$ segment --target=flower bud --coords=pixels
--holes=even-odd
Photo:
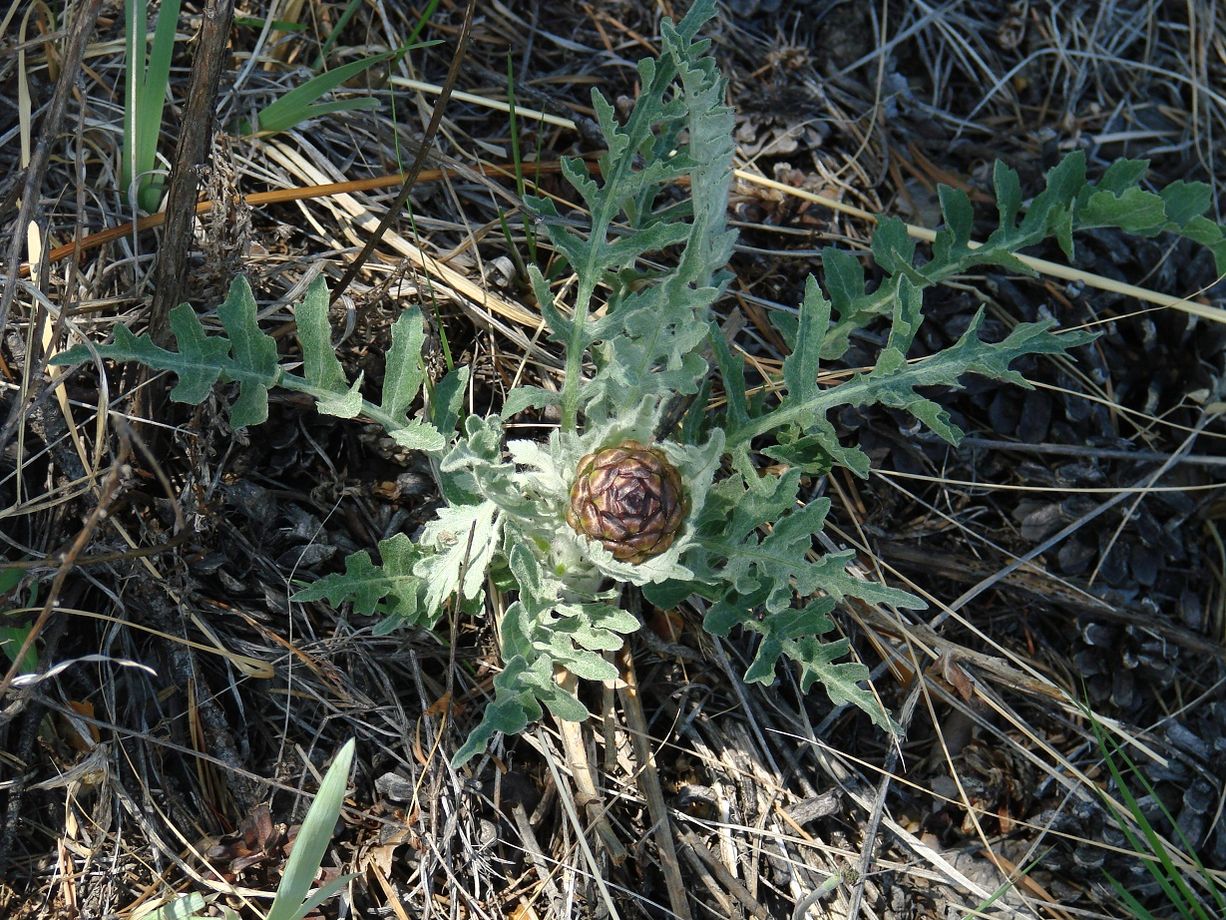
[[[637,564],[665,552],[674,542],[689,511],[689,501],[681,483],[680,473],[662,451],[631,440],[587,454],[580,460],[570,492],[570,501],[566,513],[567,522],[577,532],[598,541],[620,561]]]

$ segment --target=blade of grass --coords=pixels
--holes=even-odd
[[[167,0],[159,10],[151,47],[147,52],[147,3],[143,0],[129,0],[125,5],[125,38],[128,63],[126,76],[123,148],[121,156],[121,174],[128,183],[127,194],[147,214],[156,211],[162,195],[165,178],[153,173],[156,163],[157,143],[159,139],[180,9],[180,0]]]
[[[1118,896],[1127,905],[1133,916],[1139,920],[1153,920],[1153,914],[1141,904],[1139,900],[1123,886],[1121,882],[1109,873],[1105,873],[1108,880]]]
[[[511,54],[507,53],[507,96],[508,96],[510,135],[517,193],[518,199],[522,202],[527,191],[523,171],[514,86],[514,72]],[[532,264],[538,264],[535,230],[533,224],[527,220],[522,220],[529,257]],[[517,258],[517,268],[521,273],[521,278],[526,276]]]
[[[351,738],[340,750],[326,773],[315,798],[302,825],[284,869],[284,873],[274,901],[266,920],[297,920],[308,910],[320,902],[318,891],[313,897],[310,890],[332,838],[335,825],[341,810],[356,743]],[[330,894],[340,889],[332,882],[322,888]]]
[[[1105,762],[1127,810],[1140,832],[1139,836],[1111,798],[1104,792],[1100,793],[1106,807],[1111,811],[1131,845],[1142,860],[1151,876],[1160,887],[1170,904],[1184,917],[1210,920],[1210,916],[1201,905],[1200,899],[1191,889],[1184,877],[1184,873],[1175,865],[1165,844],[1146,816],[1119,766],[1118,760],[1122,759],[1131,773],[1139,778],[1147,793],[1153,795],[1154,790],[1129,757],[1113,740],[1107,737],[1091,713],[1090,718],[1092,729]],[[1175,822],[1155,794],[1155,799],[1180,836],[1187,851],[1186,858],[1193,862],[1211,891],[1216,887],[1211,879],[1205,876],[1203,867]]]
[[[1170,823],[1179,842],[1183,849],[1182,855],[1195,866],[1198,875],[1205,883],[1206,889],[1220,909],[1226,912],[1226,892],[1223,892],[1196,853],[1196,849],[1163,801],[1152,784],[1128,754],[1113,741],[1114,748],[1127,767],[1129,773],[1136,777],[1147,795],[1154,800],[1165,819]],[[1185,886],[1189,899],[1196,904],[1199,899]]]
[[[316,101],[348,80],[371,67],[400,55],[403,51],[397,50],[377,54],[344,64],[311,79],[280,97],[259,112],[253,125],[249,126],[249,134],[256,131],[273,133],[287,130],[301,122],[317,116],[334,112],[367,108],[377,104],[376,99],[364,98],[320,104]]]
[[[357,11],[363,4],[363,0],[350,0],[338,18],[334,26],[322,45],[319,53],[312,65],[312,70],[318,72],[323,70],[328,56],[339,38],[341,33]]]
[[[369,68],[389,60],[401,58],[410,51],[435,45],[438,41],[417,42],[417,37],[421,33],[438,4],[438,0],[431,0],[404,43],[394,50],[373,55],[324,71],[265,107],[256,117],[254,125],[242,124],[239,129],[246,133],[284,131],[307,119],[336,112],[351,111],[373,107],[377,101],[367,98],[316,104],[318,99]],[[345,25],[360,6],[359,0],[351,0],[326,41],[312,68],[320,70]]]
[[[418,37],[429,22],[432,16],[439,4],[439,0],[431,0],[418,18],[412,31],[406,39],[406,44],[411,45],[416,42]]]

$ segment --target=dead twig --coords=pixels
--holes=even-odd
[[[150,333],[155,342],[165,344],[170,341],[170,332],[165,321],[170,309],[179,302],[187,269],[187,255],[192,242],[192,224],[195,218],[198,181],[197,168],[205,159],[209,149],[219,80],[226,53],[234,11],[234,0],[209,0],[204,9],[200,34],[196,42],[190,81],[170,180],[166,206],[167,218],[158,257],[155,289],[148,321]]]
[[[332,289],[330,302],[335,303],[355,277],[392,222],[397,219],[409,195],[424,164],[441,123],[443,114],[458,76],[472,28],[473,19],[477,5],[477,0],[468,0],[456,47],[447,76],[433,110],[413,163],[406,176],[400,192],[341,279]]]
[[[620,667],[625,685],[619,692],[638,766],[637,775],[638,784],[646,800],[672,910],[678,917],[691,918],[689,904],[677,857],[670,816],[664,799],[654,755],[650,745],[648,723],[643,711],[633,658],[628,648],[624,646],[618,654]]]

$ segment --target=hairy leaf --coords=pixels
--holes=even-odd
[[[217,311],[231,342],[232,361],[222,372],[225,377],[239,383],[240,395],[230,409],[232,423],[236,428],[266,422],[268,414],[268,390],[277,382],[280,372],[275,340],[260,330],[258,325],[256,304],[249,283],[240,275],[232,282],[228,296]]]
[[[435,387],[431,397],[430,410],[431,424],[442,434],[449,437],[456,427],[472,370],[465,365],[455,367],[444,376]]]
[[[600,653],[621,648],[624,634],[639,628],[635,617],[598,599],[577,597],[561,578],[545,570],[536,555],[525,543],[515,542],[509,550],[509,566],[519,588],[519,598],[508,607],[501,626],[499,644],[507,667],[495,681],[495,698],[452,762],[458,766],[482,751],[496,733],[518,732],[541,715],[543,706],[560,719],[579,721],[589,716],[586,707],[553,679],[557,668],[564,668],[586,680],[615,680],[618,670]]]
[[[153,369],[171,371],[180,378],[170,394],[174,401],[197,404],[204,400],[217,380],[238,382],[240,390],[239,396],[230,409],[230,422],[236,428],[259,424],[268,418],[268,389],[277,384],[281,376],[274,339],[260,331],[256,318],[256,304],[249,285],[243,276],[234,279],[226,299],[217,311],[227,336],[208,337],[190,305],[181,304],[170,312],[170,325],[179,347],[178,352],[156,346],[149,335],[134,336],[126,327],[116,326],[113,344],[93,346],[100,357],[117,361],[135,361]],[[54,357],[54,365],[71,365],[88,360],[91,352],[84,346],[76,346]]]
[[[424,341],[424,321],[420,310],[412,308],[401,313],[391,328],[391,346],[387,354],[380,408],[390,417],[398,420],[404,417],[409,407],[419,392],[425,375],[422,348]]]
[[[291,599],[300,603],[325,599],[334,606],[352,601],[354,612],[363,615],[382,614],[403,623],[421,623],[431,627],[438,616],[427,616],[421,600],[424,587],[422,579],[413,573],[413,567],[423,554],[405,534],[397,534],[379,543],[380,564],[375,566],[365,549],[352,554],[345,559],[345,572],[327,575],[295,593]]]
[[[425,608],[427,617],[436,618],[443,612],[445,600],[460,592],[466,598],[476,598],[481,592],[487,571],[499,542],[502,520],[496,505],[487,501],[480,504],[451,506],[440,509],[436,518],[425,526],[420,545],[432,549],[433,553],[426,555],[415,564],[414,571],[426,584]]]
[[[732,594],[711,605],[704,619],[704,628],[716,635],[727,635],[737,625],[759,635],[759,644],[754,657],[744,676],[744,680],[768,685],[774,683],[779,659],[788,659],[800,667],[801,691],[808,692],[815,683],[820,683],[834,705],[851,704],[862,710],[878,725],[888,731],[898,731],[897,726],[873,694],[861,685],[869,679],[869,670],[862,664],[838,660],[846,656],[850,644],[844,639],[828,642],[818,638],[835,628],[829,616],[834,606],[833,598],[816,598],[800,609],[787,609],[760,617],[756,615],[764,591],[748,597]]]
[[[917,391],[917,387],[956,386],[965,374],[973,373],[1030,388],[1028,382],[1010,366],[1019,356],[1038,354],[1059,354],[1092,340],[1094,335],[1081,332],[1051,333],[1052,321],[1018,324],[1002,342],[988,343],[979,338],[984,312],[978,312],[963,335],[955,345],[928,357],[908,363],[905,356],[923,319],[920,289],[901,278],[894,306],[894,319],[888,341],[873,371],[801,400],[785,400],[777,409],[748,420],[741,428],[729,431],[728,444],[740,447],[762,433],[788,425],[814,426],[837,406],[856,406],[877,403],[904,409],[951,443],[957,444],[963,435],[949,420],[947,411]]]
[[[579,279],[570,316],[564,317],[537,273],[532,282],[554,337],[565,345],[567,362],[560,403],[564,429],[575,430],[581,404],[590,421],[599,424],[614,414],[618,405],[636,404],[646,395],[662,402],[676,393],[694,393],[707,367],[698,352],[708,309],[727,281],[719,272],[731,252],[732,236],[726,229],[726,202],[731,179],[732,113],[723,103],[723,81],[706,52],[708,44],[694,41],[699,25],[714,14],[713,0],[697,0],[681,24],[662,23],[663,52],[658,60],[645,59],[638,64],[640,93],[625,123],[618,123],[613,106],[595,91],[592,102],[607,148],[599,161],[599,176],[594,178],[578,160],[564,160],[563,174],[588,206],[591,228],[583,235],[563,224],[552,201],[528,197],[528,205],[540,216],[550,239]],[[641,256],[684,243],[680,264],[659,284],[639,289],[636,268]],[[593,319],[592,297],[603,284],[610,290],[603,320]],[[689,201],[679,206],[666,189],[683,180],[688,182]],[[593,380],[582,380],[583,358],[590,348],[597,367]]]
[[[382,405],[376,406],[361,398],[362,374],[351,386],[331,344],[326,283],[317,277],[294,309],[303,356],[303,376],[287,373],[278,363],[275,339],[259,330],[256,303],[250,285],[242,275],[233,280],[227,297],[217,310],[225,334],[208,335],[192,307],[183,303],[170,311],[169,324],[179,350],[157,347],[148,334],[135,336],[125,327],[117,325],[113,344],[93,346],[99,357],[119,361],[135,361],[153,369],[171,371],[180,378],[170,394],[173,401],[194,404],[204,402],[216,382],[238,382],[240,395],[230,408],[231,425],[236,428],[259,424],[268,418],[268,392],[274,385],[313,396],[320,412],[346,418],[363,415],[380,423],[400,446],[432,452],[442,450],[447,440],[433,425],[406,417],[408,407],[416,397],[425,374],[420,351],[423,339],[420,313],[414,310],[402,315],[393,326]],[[52,364],[67,365],[89,360],[91,352],[86,346],[77,346],[57,355]]]
[[[549,666],[548,659],[539,659],[534,673],[528,661],[521,656],[506,658],[503,671],[494,678],[495,697],[486,707],[479,723],[453,757],[452,763],[457,769],[482,752],[496,734],[516,735],[541,718],[543,710],[535,690],[541,685],[543,679],[552,680],[552,673],[543,673]]]
[[[865,273],[855,258],[835,250],[824,251],[825,282],[838,319],[826,334],[821,353],[828,358],[840,357],[846,350],[850,334],[891,309],[904,279],[919,289],[940,283],[979,265],[999,265],[1018,272],[1033,273],[1015,255],[1048,239],[1055,239],[1070,260],[1075,256],[1075,233],[1108,226],[1147,237],[1166,232],[1186,237],[1212,250],[1220,274],[1226,274],[1226,236],[1222,227],[1205,217],[1211,202],[1210,188],[1201,183],[1175,182],[1157,194],[1142,187],[1148,162],[1122,159],[1107,169],[1097,184],[1087,181],[1085,152],[1075,150],[1049,171],[1046,186],[1024,210],[1020,179],[1015,171],[999,161],[994,166],[993,179],[999,223],[980,247],[969,245],[973,213],[969,197],[964,192],[943,187],[939,191],[945,226],[938,232],[931,259],[921,265],[916,262],[914,242],[907,238],[905,226],[891,217],[880,221],[872,242],[874,259],[887,276],[871,293],[866,293]]]
[[[851,577],[845,571],[847,555],[817,556],[812,551],[813,536],[821,531],[831,503],[824,497],[797,508],[800,472],[794,469],[772,480],[769,489],[751,489],[738,477],[731,477],[713,487],[700,527],[700,543],[707,556],[698,577],[701,581],[714,574],[736,594],[748,596],[763,592],[761,602],[771,613],[789,608],[794,593],[804,596],[820,591],[840,600],[847,594],[875,602],[886,602],[901,606],[915,606],[919,603],[912,595]],[[773,522],[766,536],[756,535],[763,522]]]
[[[331,329],[328,316],[328,293],[324,277],[318,276],[310,284],[302,302],[295,306],[294,312],[298,337],[302,348],[304,377],[308,385],[316,389],[317,409],[321,412],[343,418],[354,418],[361,412],[363,399],[360,392],[362,375],[350,386],[331,342]]]

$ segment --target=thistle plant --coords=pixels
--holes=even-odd
[[[923,603],[905,592],[852,575],[852,551],[818,554],[814,544],[830,509],[829,499],[808,497],[801,479],[841,466],[866,477],[868,457],[838,437],[829,413],[842,407],[880,404],[902,410],[954,445],[962,435],[943,408],[920,389],[956,386],[967,373],[1030,386],[1010,365],[1022,355],[1063,353],[1091,336],[1054,332],[1052,320],[1019,324],[1000,342],[981,339],[982,311],[953,346],[918,360],[906,357],[922,322],[923,289],[980,263],[1028,274],[1016,251],[1054,237],[1071,258],[1075,231],[1106,225],[1145,235],[1173,231],[1209,247],[1226,270],[1226,242],[1220,227],[1202,216],[1209,204],[1207,187],[1179,182],[1159,194],[1140,188],[1145,164],[1124,160],[1091,185],[1082,154],[1073,153],[1049,173],[1046,188],[1024,208],[1020,180],[1003,164],[994,170],[999,224],[980,247],[971,242],[972,206],[963,192],[941,189],[944,226],[922,260],[900,221],[881,220],[871,247],[884,278],[871,290],[857,257],[834,249],[824,253],[825,290],[811,277],[796,316],[777,324],[790,349],[774,396],[748,397],[743,359],[719,329],[713,309],[726,285],[734,237],[725,223],[732,168],[733,113],[723,104],[724,84],[697,30],[714,13],[714,0],[698,0],[679,25],[662,24],[662,54],[637,66],[641,93],[624,123],[598,92],[592,103],[607,145],[595,179],[578,160],[564,160],[563,173],[591,213],[587,233],[579,234],[545,198],[526,198],[557,256],[549,277],[574,273],[574,297],[558,303],[552,282],[536,267],[528,268],[537,302],[565,364],[560,393],[529,385],[511,390],[500,413],[459,419],[468,369],[460,367],[435,384],[418,416],[408,414],[424,381],[422,315],[412,308],[396,321],[379,403],[364,399],[361,377],[351,385],[330,347],[326,290],[318,279],[296,309],[303,372],[291,374],[278,360],[274,341],[259,329],[251,288],[240,277],[217,313],[226,334],[208,334],[189,305],[172,312],[177,352],[118,327],[114,344],[92,348],[100,357],[173,371],[180,379],[170,398],[198,404],[218,381],[238,384],[231,425],[256,425],[267,417],[267,391],[275,385],[311,395],[321,412],[379,422],[399,444],[429,453],[445,503],[414,542],[401,533],[379,543],[377,564],[366,550],[295,595],[297,601],[325,600],[384,617],[382,628],[434,625],[449,606],[467,615],[481,612],[491,580],[514,596],[497,627],[503,665],[482,721],[455,755],[457,765],[478,754],[497,733],[517,733],[549,711],[558,719],[583,720],[588,709],[557,681],[563,671],[593,682],[617,679],[608,656],[641,624],[617,603],[624,589],[638,590],[660,607],[701,598],[706,630],[723,637],[738,628],[758,636],[746,681],[773,682],[782,659],[797,668],[803,691],[820,682],[833,703],[856,705],[886,731],[896,726],[865,685],[868,669],[847,659],[847,640],[827,641],[835,607],[847,597],[913,608]],[[873,368],[827,389],[817,383],[820,364],[844,354],[850,333],[887,316],[890,332]],[[522,411],[556,408],[561,424],[543,441],[507,440],[506,421]],[[675,252],[669,269],[645,269],[643,256]],[[62,364],[85,361],[91,353],[80,345],[56,359]],[[708,403],[717,386],[725,399],[717,412]]]

